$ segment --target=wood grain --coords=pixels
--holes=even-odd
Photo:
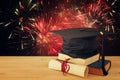
[[[31,56],[19,56],[21,57],[15,56],[1,56],[0,59],[0,80],[120,80],[120,57],[118,56],[107,56],[106,59],[108,59],[112,61],[112,66],[110,70],[108,75],[106,76],[101,76],[89,74],[87,78],[84,78],[77,76],[69,74],[63,75],[62,72],[49,69],[48,66],[49,61],[52,59],[56,59],[58,57],[52,56],[36,56],[38,57],[34,56],[30,57]]]

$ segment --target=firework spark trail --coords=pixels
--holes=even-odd
[[[56,12],[55,16],[56,18],[56,22],[54,27],[53,30],[65,29],[66,28],[71,28],[84,27],[85,22],[84,21],[85,17],[83,16],[84,15],[79,12],[81,11],[77,11],[75,7],[74,9],[68,1],[67,3],[63,3],[58,5],[56,8],[58,12],[59,13]]]
[[[49,32],[53,30],[58,30],[68,28],[84,28],[82,27],[89,28],[101,28],[106,30],[115,32],[114,26],[113,24],[114,20],[113,17],[116,13],[116,11],[114,9],[114,5],[116,4],[117,0],[115,0],[110,4],[108,4],[109,0],[98,0],[88,1],[90,2],[86,4],[86,0],[85,1],[75,0],[65,0],[58,2],[53,8],[54,0],[53,3],[49,0],[45,0],[48,2],[46,2],[43,0],[41,0],[38,2],[40,6],[41,6],[39,10],[40,12],[33,15],[36,17],[29,17],[28,14],[39,5],[36,3],[32,3],[32,0],[28,0],[26,5],[24,2],[19,2],[19,6],[16,8],[14,13],[16,14],[17,18],[18,19],[12,19],[8,22],[0,22],[0,25],[3,25],[3,23],[6,27],[10,25],[15,22],[19,23],[18,24],[19,30],[20,28],[23,32],[25,28],[27,30],[28,30],[33,40],[35,40],[34,35],[33,37],[32,33],[35,33],[37,36],[36,40],[39,47],[39,53],[42,55],[52,55],[52,54],[56,55],[58,51],[60,51],[62,43],[62,41],[61,37],[56,35],[52,33]],[[12,36],[13,32],[11,32],[9,38],[9,40]],[[23,43],[21,43],[21,47],[22,49],[24,48]],[[41,14],[39,15],[37,17],[37,14]],[[51,6],[53,7],[50,7]]]
[[[89,23],[88,26],[91,24],[91,27],[101,28],[100,27],[104,29],[105,29],[105,27],[109,25],[109,29],[110,27],[114,33],[113,24],[112,26],[113,22],[112,17],[113,17],[113,13],[115,13],[115,12],[111,7],[113,4],[114,2],[114,5],[117,0],[113,2],[110,6],[104,1],[106,0],[99,0],[96,2],[89,3],[87,8],[85,7],[87,6],[82,7],[87,9],[83,9],[84,10],[80,12],[84,12],[82,13],[85,14],[87,16],[86,19],[85,23]]]
[[[34,33],[38,34],[37,35],[37,39],[36,37],[38,51],[36,52],[40,55],[57,55],[57,54],[61,49],[62,44],[63,42],[61,37],[57,35],[50,32],[52,24],[51,25],[52,21],[52,17],[50,17],[49,21],[44,18],[36,18],[34,22],[32,24],[34,28],[33,27],[34,31],[33,29]]]
[[[24,30],[27,25],[28,27],[29,21],[29,17],[30,17],[29,13],[31,13],[33,9],[34,11],[38,5],[37,3],[33,3],[33,1],[31,0],[21,0],[23,1],[19,1],[18,5],[15,10],[14,12],[10,12],[15,14],[13,14],[14,16],[9,19],[5,20],[7,21],[1,22],[0,21],[0,25],[4,26],[5,27],[9,27],[10,26],[14,27],[11,32],[9,36],[8,35],[8,39],[10,39],[14,36],[16,28],[18,31],[18,35],[22,37],[22,32],[26,31]],[[24,43],[21,39],[21,50],[24,49],[24,44],[23,46]],[[30,34],[32,39],[34,40],[33,35]]]
[[[23,30],[24,29],[25,21],[27,21],[28,17],[29,19],[28,15],[30,12],[31,11],[34,9],[35,9],[35,6],[36,8],[38,4],[36,3],[32,3],[32,0],[26,0],[28,1],[23,2],[25,1],[19,1],[19,4],[16,8],[14,12],[16,16],[14,17],[16,18],[11,18],[8,22],[8,20],[0,23],[0,24],[4,24],[5,28],[6,27],[13,24],[13,23],[17,23],[20,27],[21,25],[21,30]],[[26,3],[28,4],[25,4]]]
[[[39,34],[39,37],[37,37],[38,46],[39,50],[38,48],[38,53],[41,55],[57,55],[57,53],[61,50],[62,42],[62,38],[59,36],[55,34],[51,33],[46,33],[48,34],[44,35]]]
[[[34,31],[33,29],[34,33],[38,34],[37,35],[37,40],[36,38],[37,43],[39,50],[38,48],[38,53],[41,55],[57,55],[58,53],[61,49],[61,47],[63,42],[61,37],[55,34],[49,32],[52,30],[57,30],[67,28],[72,28],[77,26],[77,27],[82,25],[83,28],[83,22],[82,24],[84,17],[80,16],[80,15],[78,16],[75,10],[71,8],[68,7],[72,5],[67,2],[68,4],[67,3],[67,8],[63,7],[66,6],[66,2],[65,4],[60,4],[59,6],[55,6],[55,9],[57,9],[59,13],[54,12],[55,11],[51,12],[54,14],[55,13],[55,15],[50,17],[48,14],[42,15],[39,17],[35,18],[34,23],[31,24],[34,28],[33,27]],[[40,2],[43,7],[45,5],[43,5],[44,3],[42,1]],[[43,11],[42,11],[43,13],[45,12]],[[81,20],[81,24],[80,22]],[[77,20],[79,21],[76,21]]]
[[[73,7],[69,6],[71,4],[67,3],[66,5],[66,2],[64,6],[64,4],[59,4],[61,5],[56,7],[58,8],[57,9],[59,9],[59,7],[60,7],[61,12],[60,10],[57,17],[58,21],[58,25],[57,23],[58,26],[61,25],[61,29],[64,28],[75,28],[75,26],[83,27],[98,28],[106,29],[106,28],[108,25],[110,29],[107,29],[109,32],[111,28],[112,32],[114,32],[113,22],[114,20],[112,18],[115,13],[116,13],[114,9],[112,8],[117,1],[117,0],[114,1],[110,4],[112,5],[108,5],[106,1],[104,0],[98,0],[82,6],[78,6],[76,10],[76,7]],[[66,6],[67,4],[68,6]]]
[[[37,39],[38,43],[41,44],[40,49],[40,53],[57,54],[58,51],[54,48],[60,46],[62,43],[58,38],[58,41],[55,43],[60,44],[60,45],[56,45],[52,46],[53,45],[55,41],[52,38],[51,40],[51,36],[54,34],[49,33],[49,31],[54,30],[58,30],[68,28],[84,28],[82,27],[89,28],[100,28],[105,29],[109,31],[110,31],[110,27],[114,33],[114,26],[112,25],[112,21],[111,17],[112,17],[114,12],[114,15],[116,12],[110,7],[114,5],[117,0],[116,0],[110,5],[107,4],[105,0],[101,0],[90,2],[88,3],[90,4],[85,4],[84,2],[80,2],[84,5],[75,5],[75,3],[73,7],[73,4],[71,2],[71,0],[67,0],[66,2],[61,3],[54,7],[54,10],[50,12],[51,13],[50,15],[48,12],[44,15],[40,16],[43,18],[39,19],[35,19],[37,20],[36,23],[33,24],[36,30],[34,30],[35,32],[39,37]],[[40,4],[44,7],[43,11],[43,15],[46,10],[44,11],[45,8],[44,5],[43,1],[41,0]],[[48,21],[45,21],[45,19],[48,19]],[[55,15],[51,16],[51,14],[53,14]],[[48,46],[50,46],[54,47],[52,48]],[[51,4],[53,3],[48,3]],[[51,50],[53,51],[50,51]]]

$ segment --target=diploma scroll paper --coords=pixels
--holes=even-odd
[[[70,66],[69,72],[68,70],[68,73],[72,74],[83,77],[87,77],[88,73],[88,69],[87,66],[74,64],[70,63],[66,63]],[[62,71],[61,70],[61,64],[63,64],[56,60],[50,60],[48,67],[51,69],[58,70]]]

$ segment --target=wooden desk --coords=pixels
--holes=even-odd
[[[101,76],[89,74],[87,78],[81,78],[81,77],[68,74],[64,76],[62,73],[62,72],[49,69],[48,67],[48,63],[50,60],[51,59],[55,59],[57,58],[52,56],[47,57],[43,56],[39,57],[34,56],[30,57],[31,56],[26,57],[22,56],[24,57],[17,57],[19,56],[15,57],[11,56],[10,57],[2,56],[0,58],[0,80],[120,80],[120,57],[116,56],[112,57],[108,56],[105,58],[108,59],[112,61],[112,67],[109,72],[108,76]]]

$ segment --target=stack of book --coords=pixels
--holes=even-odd
[[[72,29],[68,29],[53,31],[53,32],[58,34],[62,36],[63,38],[64,43],[63,43],[61,52],[58,53],[58,55],[57,60],[51,60],[49,63],[49,68],[51,69],[60,70],[65,73],[69,73],[83,77],[86,77],[89,73],[92,74],[103,75],[102,68],[102,62],[100,58],[99,60],[99,54],[97,50],[97,43],[96,38],[98,34],[99,31],[95,29],[89,28],[85,29],[87,28],[74,28]],[[105,68],[106,70],[109,69],[110,62],[109,60],[105,60]]]

